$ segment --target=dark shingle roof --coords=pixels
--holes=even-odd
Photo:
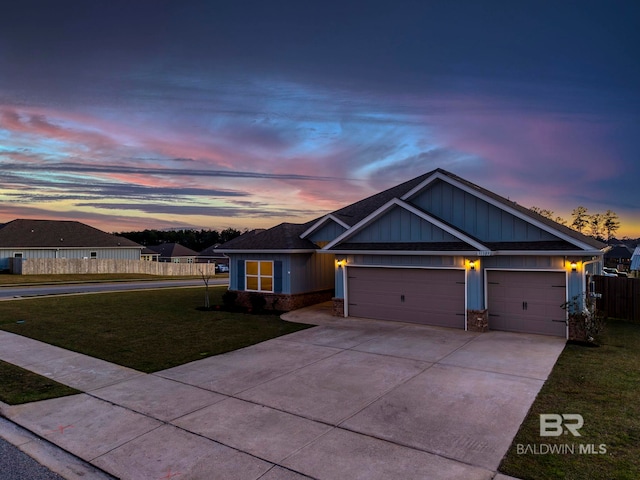
[[[194,257],[198,255],[197,252],[177,243],[165,243],[160,245],[149,246],[148,248],[160,254],[161,257]]]
[[[275,250],[314,250],[319,247],[309,240],[300,238],[301,234],[318,220],[315,220],[302,224],[283,223],[272,228],[258,232],[252,231],[248,232],[225,243],[218,249],[222,250]]]
[[[393,199],[403,197],[436,173],[443,175],[507,207],[511,208],[528,217],[546,225],[574,239],[597,249],[603,249],[606,245],[593,238],[580,233],[543,216],[506,198],[494,193],[445,170],[438,168],[415,178],[332,212],[332,215],[348,225],[353,226]],[[318,248],[315,244],[306,239],[300,239],[299,236],[321,219],[316,219],[301,225],[297,224],[284,223],[268,230],[256,233],[250,232],[220,246],[220,250],[225,250],[308,249]],[[571,243],[560,240],[547,244],[540,242],[513,244],[502,243],[489,245],[491,249],[510,250],[535,250],[536,248],[546,250],[567,250],[576,249]],[[344,243],[333,249],[345,248]],[[354,244],[349,245],[355,249]]]
[[[395,198],[400,198],[424,181],[435,172],[435,170],[413,179],[347,206],[333,212],[332,214],[349,225],[352,226],[365,218],[383,205]]]
[[[64,247],[94,248],[129,247],[141,247],[140,245],[128,239],[107,233],[82,223],[74,221],[40,220],[17,219],[0,226],[0,247],[21,248]]]

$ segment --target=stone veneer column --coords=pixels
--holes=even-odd
[[[467,310],[467,330],[474,332],[487,332],[489,329],[488,312],[487,308],[483,310]]]
[[[342,298],[337,298],[335,297],[332,299],[333,303],[333,316],[344,317],[344,299]]]

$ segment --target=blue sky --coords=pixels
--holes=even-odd
[[[21,218],[76,219],[108,231],[186,227],[218,229],[268,227],[284,221],[303,222],[440,166],[523,205],[549,209],[568,219],[573,208],[582,204],[593,213],[614,210],[622,220],[619,236],[639,237],[640,119],[640,4],[634,1],[591,2],[429,1],[360,2],[238,1],[25,1],[5,5],[0,20],[0,222]]]

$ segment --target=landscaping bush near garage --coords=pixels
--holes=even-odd
[[[80,392],[72,388],[9,363],[4,362],[0,360],[0,401],[12,405],[42,400],[75,394]]]
[[[244,347],[305,328],[310,326],[284,321],[273,315],[248,314],[239,312],[197,310],[203,305],[204,287],[57,297],[0,302],[0,329],[19,334],[145,372],[152,372]],[[209,287],[211,305],[221,304],[226,287]]]
[[[501,472],[526,480],[561,479],[639,479],[640,473],[640,325],[609,319],[604,333],[597,340],[601,347],[593,348],[568,343],[538,395],[500,467]],[[585,421],[577,437],[570,432],[554,436],[540,436],[540,414],[580,414]],[[561,453],[551,453],[552,448]]]

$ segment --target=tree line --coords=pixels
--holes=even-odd
[[[579,206],[574,209],[571,214],[572,221],[570,225],[568,221],[559,216],[555,216],[553,211],[534,206],[529,209],[560,224],[568,226],[581,233],[589,235],[601,241],[607,241],[611,239],[620,228],[620,223],[618,215],[614,212],[608,209],[605,213],[589,213],[588,209],[583,206]]]
[[[198,252],[217,244],[222,244],[244,233],[239,230],[230,228],[221,231],[201,229],[201,230],[190,229],[168,230],[149,230],[116,233],[116,235],[124,237],[144,246],[150,246],[165,243],[177,243]]]

